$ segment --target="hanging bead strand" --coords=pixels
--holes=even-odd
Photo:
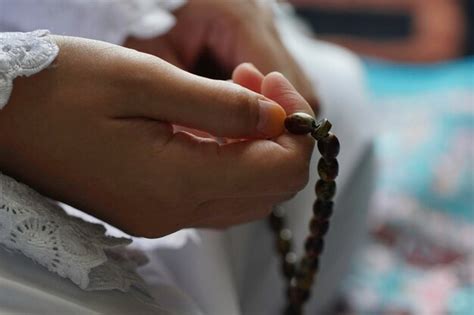
[[[315,188],[316,200],[313,205],[313,215],[309,224],[309,234],[305,242],[303,258],[296,264],[296,256],[292,250],[291,239],[291,231],[287,228],[282,210],[278,208],[271,215],[269,219],[271,227],[276,236],[276,246],[280,255],[283,272],[287,281],[287,288],[288,302],[284,311],[284,315],[302,315],[304,303],[309,299],[319,265],[320,256],[324,248],[324,238],[329,228],[329,220],[332,214],[334,205],[333,201],[336,191],[336,185],[335,180],[339,171],[339,166],[336,158],[340,150],[340,143],[336,136],[329,131],[333,125],[326,119],[316,123],[313,117],[304,113],[296,113],[286,117],[285,126],[290,133],[301,135],[310,133],[316,141],[321,157],[318,163],[318,174],[320,179],[316,183]]]

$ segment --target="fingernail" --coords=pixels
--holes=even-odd
[[[259,108],[259,118],[257,126],[257,131],[263,134],[263,135],[272,137],[281,134],[283,131],[284,121],[286,114],[283,108],[277,104],[273,102],[262,99],[258,100]]]

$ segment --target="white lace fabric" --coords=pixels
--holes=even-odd
[[[19,76],[29,76],[39,72],[49,66],[57,56],[59,48],[51,38],[48,31],[44,30],[39,30],[34,32],[24,33],[0,33],[0,109],[6,105],[12,90],[13,84],[13,79]]]
[[[18,251],[53,272],[72,281],[84,290],[105,290],[116,289],[126,292],[132,285],[143,291],[147,291],[141,278],[135,272],[138,263],[122,254],[122,248],[131,243],[131,239],[110,237],[105,234],[106,230],[102,225],[86,222],[79,218],[70,216],[59,206],[25,185],[5,175],[0,173],[0,243],[9,249]]]
[[[27,186],[5,175],[0,172],[0,244],[8,249],[18,251],[49,270],[72,281],[84,290],[105,290],[116,289],[127,292],[132,285],[141,291],[146,292],[145,284],[135,271],[138,263],[126,256],[125,246],[131,243],[131,239],[110,237],[105,235],[106,230],[102,225],[90,223],[69,215],[59,206]],[[28,33],[0,33],[0,109],[6,104],[12,89],[13,78],[32,75],[49,66],[58,54],[59,48],[50,37],[48,31],[41,30]]]

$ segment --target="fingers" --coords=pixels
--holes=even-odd
[[[196,175],[188,179],[192,187],[199,187],[200,200],[211,200],[217,198],[256,197],[264,195],[295,193],[307,185],[309,164],[314,142],[310,136],[296,136],[285,133],[273,141],[265,140],[243,141],[221,145],[214,143],[201,141],[189,136],[175,134],[162,152],[164,156],[180,157],[178,162],[184,165],[199,165],[198,170],[193,171]],[[298,111],[312,114],[311,108],[282,75],[277,73],[272,73],[265,77],[262,83],[262,91],[269,97],[279,102],[288,114]]]
[[[170,108],[167,113],[170,118],[175,117],[174,121],[179,124],[206,131],[213,135],[231,138],[252,138],[259,137],[264,138],[277,136],[283,132],[282,124],[286,116],[284,111],[278,104],[234,83],[212,80],[196,77],[196,79],[188,88],[192,101],[191,105],[183,99],[184,106]]]
[[[314,115],[312,111],[313,105],[308,103],[296,90],[294,86],[280,73],[276,72],[271,73],[265,77],[252,63],[243,63],[234,70],[232,78],[233,82],[258,93],[261,93],[280,104],[286,104],[285,107],[287,115],[297,111],[304,112]]]
[[[297,90],[307,101],[316,115],[318,115],[320,111],[320,104],[319,99],[315,90],[314,85],[311,81],[307,75],[301,68],[292,56],[286,51],[287,55],[288,65],[292,70],[287,77]]]
[[[199,227],[216,228],[220,229],[261,219],[267,216],[275,205],[279,204],[284,201],[292,198],[295,194],[284,194],[286,195],[272,196],[268,196],[257,198],[250,198],[228,199],[215,200],[201,204],[197,211],[201,215],[207,219],[195,223],[192,227]]]
[[[184,196],[192,194],[195,199],[202,201],[224,198],[257,197],[264,195],[268,195],[288,193],[295,193],[305,186],[308,178],[307,169],[309,161],[305,155],[295,150],[291,150],[273,141],[265,140],[242,141],[234,143],[219,145],[214,141],[198,138],[188,133],[178,132],[173,135],[164,147],[160,148],[159,155],[154,158],[169,164],[173,167],[165,170],[167,175],[179,174],[186,170],[187,177],[181,179],[183,185],[187,188]]]
[[[238,215],[230,216],[224,216],[210,219],[194,225],[192,227],[198,228],[221,229],[226,229],[238,225],[262,219],[266,217],[270,213],[272,209],[272,205],[265,205],[261,206],[257,204],[253,205],[255,213],[250,214],[248,213],[243,213]]]
[[[286,116],[284,110],[276,103],[261,95],[239,85],[230,82],[213,80],[193,75],[163,62],[154,61],[153,65],[155,69],[145,71],[150,77],[136,86],[138,105],[134,106],[125,110],[128,116],[143,116],[149,118],[204,131],[216,136],[232,138],[265,138],[277,136],[283,132],[283,122]],[[249,69],[241,69],[238,74],[245,76]],[[140,99],[141,92],[145,89],[146,96]]]
[[[274,193],[295,192],[303,188],[307,184],[310,159],[314,145],[314,140],[309,136],[296,136],[286,133],[272,141],[263,141],[242,142],[225,145],[219,148],[219,157],[213,164],[220,168],[222,177],[218,179],[222,182],[221,188],[224,195],[231,195],[237,193],[243,195],[250,195],[257,193]],[[271,73],[264,78],[262,84],[262,93],[269,98],[279,103],[285,110],[288,115],[297,112],[303,112],[314,115],[309,105],[286,79],[280,73]]]
[[[191,136],[177,133],[173,136],[161,152],[164,156],[179,157],[179,160],[174,159],[174,164],[178,163],[183,168],[193,165],[192,175],[185,179],[191,187],[201,187],[192,193],[198,194],[197,198],[203,201],[224,198],[259,197],[263,195],[294,193],[302,189],[307,184],[309,164],[314,142],[310,136],[295,136],[286,133],[274,139],[274,141],[266,140],[243,141],[221,145],[210,142],[204,142]],[[279,101],[289,115],[296,111],[301,111],[311,114],[311,109],[307,103],[281,74],[273,73],[262,80],[262,90],[267,96]]]
[[[287,115],[297,112],[304,112],[313,116],[314,116],[314,113],[309,105],[305,99],[300,95],[289,81],[280,73],[276,72],[272,72],[265,77],[262,83],[261,92],[262,94],[278,103],[284,108]]]
[[[303,112],[315,116],[313,111],[307,102],[296,90],[293,86],[284,76],[277,72],[273,72],[266,76],[262,84],[262,94],[279,103],[285,110],[287,115],[290,115],[296,112]],[[296,136],[286,133],[276,139],[275,141],[292,152],[298,152],[300,157],[309,162],[314,146],[314,140],[308,135]]]
[[[232,75],[233,82],[253,91],[259,93],[261,92],[261,87],[264,77],[264,76],[253,64],[249,63],[243,63],[236,67]]]

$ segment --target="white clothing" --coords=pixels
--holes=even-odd
[[[41,29],[47,29],[55,34],[82,37],[101,40],[116,44],[123,44],[128,35],[140,38],[150,38],[165,33],[175,25],[175,18],[170,12],[182,6],[187,0],[0,0],[0,30],[14,32],[26,32]]]
[[[153,304],[133,287],[126,293],[115,291],[87,292],[80,289],[69,281],[58,277],[17,254],[0,249],[0,312],[75,313],[113,313],[202,314],[278,314],[284,299],[283,283],[279,274],[279,261],[273,249],[273,241],[264,221],[260,221],[236,227],[224,232],[191,229],[178,232],[158,240],[135,240],[133,247],[145,250],[151,261],[139,270],[148,287],[148,292],[154,299]],[[314,41],[296,32],[291,25],[280,25],[283,39],[312,79],[326,109],[323,115],[330,119],[341,142],[340,169],[335,214],[331,222],[317,288],[314,293],[319,302],[311,301],[309,307],[313,310],[319,309],[327,303],[334,293],[335,287],[347,270],[350,255],[354,250],[363,233],[365,213],[373,178],[373,167],[371,159],[370,131],[357,123],[366,115],[363,72],[357,59],[346,51],[332,45]],[[295,245],[302,244],[314,196],[313,190],[316,171],[316,164],[319,154],[315,151],[311,171],[311,178],[307,188],[282,207],[292,209],[289,219],[290,225],[295,233]],[[105,39],[112,29],[99,27],[94,31],[103,35],[94,38]],[[0,0],[0,5],[14,5],[23,1]],[[85,3],[89,1],[70,0],[72,4]],[[27,27],[17,24],[18,30],[28,31]],[[98,8],[111,1],[104,1],[99,1]],[[45,25],[37,25],[30,21],[32,29]],[[114,19],[108,25],[120,22]],[[110,36],[109,41],[119,40]],[[2,194],[3,199],[10,197]]]
[[[48,66],[56,58],[59,48],[49,37],[47,31],[36,31],[31,33],[3,33],[0,37],[0,110],[6,104],[11,93],[13,85],[13,80],[18,76],[29,76],[42,70]]]

